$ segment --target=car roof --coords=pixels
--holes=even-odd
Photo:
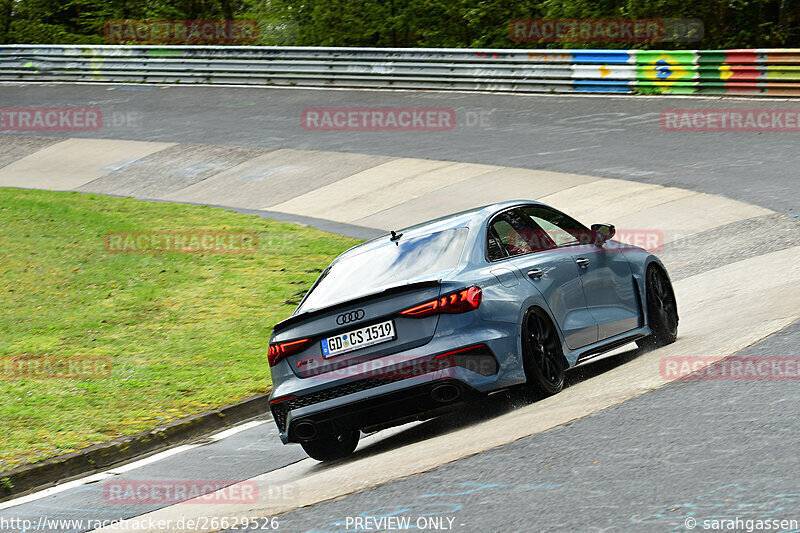
[[[470,227],[477,223],[480,224],[497,212],[519,205],[544,205],[539,202],[528,200],[515,200],[486,205],[447,215],[411,226],[396,230],[397,234],[408,236],[424,235],[461,227]],[[341,254],[337,260],[351,254],[360,253],[385,244],[389,232],[376,238],[356,246]]]

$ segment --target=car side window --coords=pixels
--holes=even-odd
[[[507,257],[508,255],[494,227],[490,228],[488,237],[487,254],[490,261],[495,261]]]
[[[502,213],[493,220],[489,229],[489,237],[487,245],[487,255],[490,261],[495,261],[510,256],[519,256],[554,247],[554,245],[543,231],[534,224],[529,217],[519,210],[515,209]]]
[[[521,209],[525,214],[529,216],[558,247],[571,246],[587,243],[590,236],[589,230],[577,221],[561,213],[542,206],[528,206]]]

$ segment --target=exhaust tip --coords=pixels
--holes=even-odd
[[[293,430],[294,434],[298,439],[306,441],[312,439],[317,436],[317,429],[314,423],[310,421],[304,420],[305,421],[300,421],[293,425]]]
[[[461,391],[457,386],[450,384],[442,384],[432,388],[430,395],[433,400],[439,403],[450,403],[456,401],[461,395]]]

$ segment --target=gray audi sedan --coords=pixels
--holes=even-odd
[[[537,395],[552,395],[562,390],[566,369],[633,341],[650,348],[676,341],[678,320],[676,300],[666,269],[656,256],[644,249],[614,241],[615,227],[609,224],[586,226],[552,207],[532,201],[513,201],[477,208],[390,233],[344,252],[321,274],[291,317],[274,326],[268,357],[274,387],[269,404],[284,443],[300,443],[310,457],[324,461],[343,457],[355,451],[360,435],[394,425],[429,418],[468,400],[479,400],[488,393],[517,386],[527,387]]]

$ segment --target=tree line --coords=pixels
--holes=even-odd
[[[725,48],[800,47],[800,0],[390,0],[0,0],[0,43],[105,44],[104,28],[109,21],[130,20],[224,20],[238,19],[259,21],[260,30],[254,44],[271,45],[328,46],[431,47],[528,48]],[[690,19],[703,21],[702,37],[691,42],[568,42],[563,39],[537,42],[535,37],[522,43],[509,32],[509,23],[515,19]]]

